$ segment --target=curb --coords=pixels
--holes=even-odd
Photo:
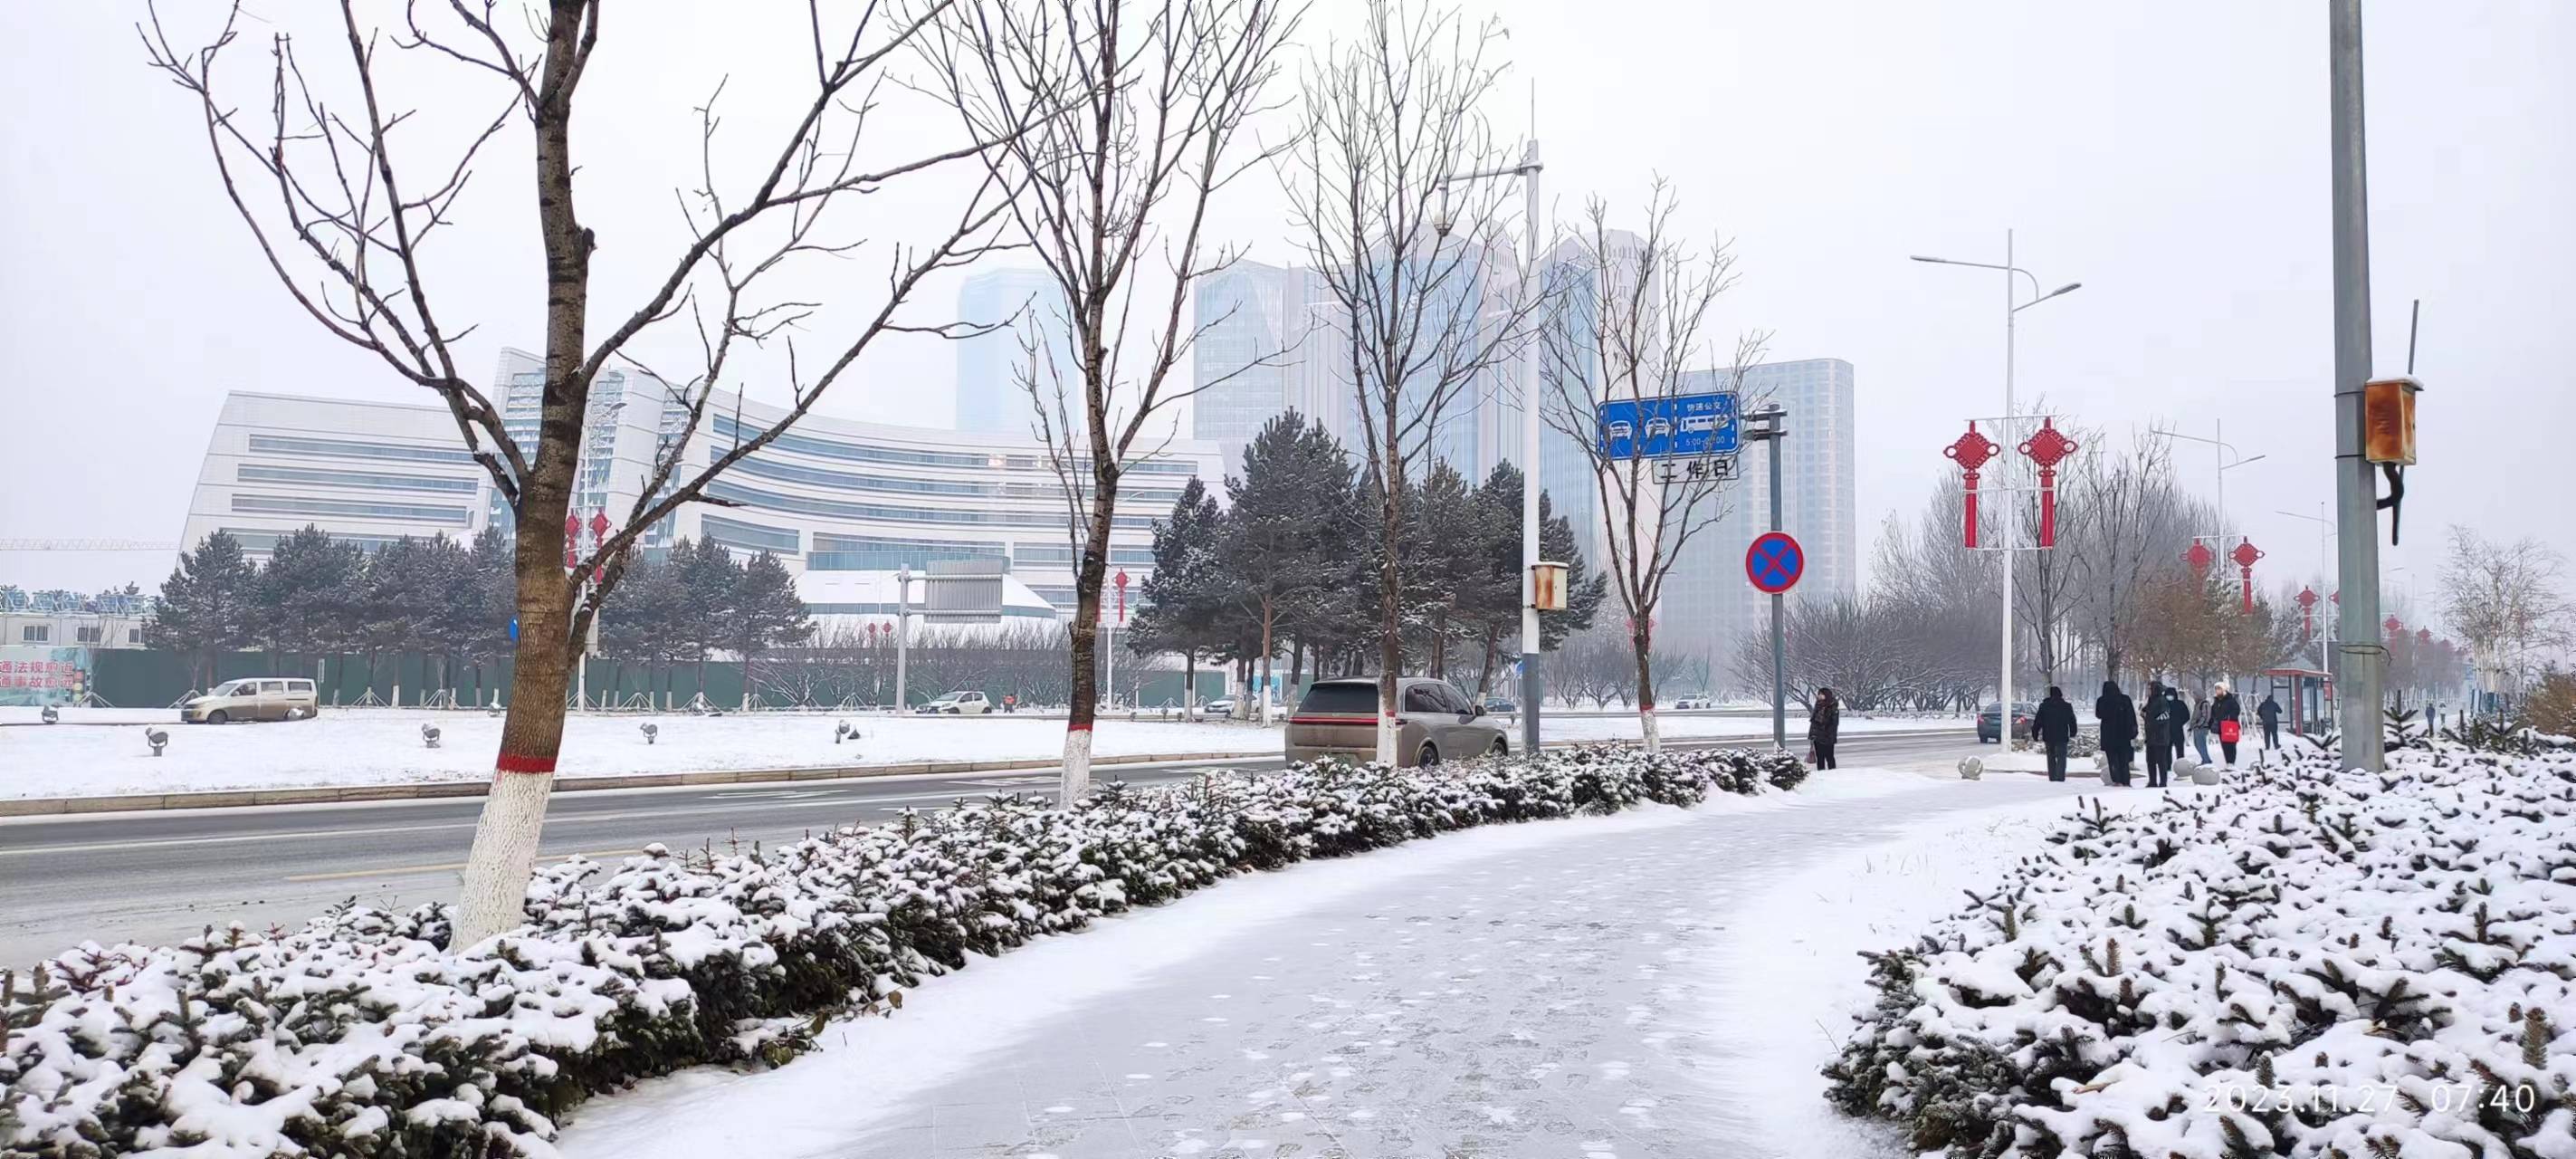
[[[489,780],[302,788],[251,789],[71,797],[0,799],[0,817],[61,816],[96,813],[321,804],[487,796]],[[919,761],[860,766],[828,766],[635,774],[557,778],[554,792],[869,779],[883,777],[979,772],[1007,772],[1058,768],[1062,762],[1054,757],[1011,760]],[[1280,753],[1230,751],[1093,757],[1093,766],[1269,759]],[[1666,743],[1676,749],[1766,743],[1762,737],[1674,738]],[[1951,728],[1871,734],[1890,738],[1957,732]],[[1568,740],[1545,742],[1548,748],[1599,742]]]

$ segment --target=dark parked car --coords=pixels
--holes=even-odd
[[[1999,743],[1999,710],[1997,704],[1989,704],[1980,711],[1977,728],[1979,743]],[[2030,702],[2016,702],[2013,707],[2012,736],[2016,739],[2029,739],[2031,735],[2034,707]]]
[[[1505,754],[1510,750],[1503,723],[1446,682],[1427,678],[1403,678],[1398,681],[1398,765],[1408,767],[1435,764],[1442,760]],[[1291,762],[1338,757],[1362,761],[1377,759],[1378,684],[1374,677],[1319,681],[1310,686],[1290,717],[1285,734],[1285,754]]]

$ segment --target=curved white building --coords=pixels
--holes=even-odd
[[[1000,560],[1016,586],[1070,614],[1074,555],[1063,495],[1044,448],[1034,438],[860,422],[812,415],[710,484],[705,493],[723,505],[689,503],[646,538],[650,549],[680,538],[711,539],[745,554],[768,550],[798,572],[924,571],[939,560]],[[252,555],[264,555],[280,536],[308,524],[372,548],[402,535],[469,538],[496,519],[498,500],[482,468],[468,458],[446,407],[233,392],[226,398],[190,504],[181,542],[191,546],[218,528],[235,534]],[[623,519],[649,475],[654,455],[684,428],[663,384],[636,373],[603,373],[593,394],[576,495],[577,512]],[[1193,474],[1213,481],[1223,474],[1213,444],[1175,439],[1128,469],[1111,538],[1111,565],[1129,573],[1131,594],[1152,567],[1152,531]],[[698,467],[775,423],[784,412],[759,402],[718,394],[685,452],[683,471]],[[541,379],[534,356],[505,350],[495,393],[510,427],[532,437]],[[1104,594],[1104,615],[1115,620],[1115,591]]]

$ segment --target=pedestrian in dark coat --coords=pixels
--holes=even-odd
[[[2184,699],[2178,686],[2168,686],[2166,690],[2169,705],[2168,718],[2172,756],[2177,762],[2186,750],[2191,712],[2190,706]]]
[[[2236,762],[2243,717],[2240,700],[2224,682],[2217,685],[2210,707],[2210,728],[2219,735],[2224,762],[2232,768]]]
[[[2131,783],[2129,767],[2139,727],[2137,709],[2132,698],[2121,691],[2115,681],[2105,680],[2095,708],[2103,751],[2108,768],[2109,784],[2126,787]]]
[[[2199,762],[2207,766],[2211,761],[2208,743],[2212,724],[2210,712],[2211,703],[2206,695],[2195,694],[2192,712],[2189,722],[2191,739],[2197,751]]]
[[[2279,748],[2278,729],[2282,709],[2272,693],[2268,692],[2256,710],[2264,736],[2264,748],[2275,749]]]
[[[2065,698],[2061,687],[2052,685],[2034,713],[2033,730],[2041,742],[2046,754],[2048,775],[2051,782],[2065,782],[2069,747],[2078,729],[2078,722],[2071,704]]]
[[[1815,767],[1820,770],[1836,768],[1835,750],[1839,732],[1839,699],[1830,687],[1819,687],[1810,714],[1808,736],[1814,755]]]
[[[2171,703],[2159,681],[2150,680],[2141,710],[2144,721],[2143,735],[2149,788],[2158,788],[2169,785],[2172,762],[2172,750],[2170,745],[2174,724],[2171,718]]]

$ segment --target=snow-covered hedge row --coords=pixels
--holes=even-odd
[[[173,947],[84,947],[0,999],[0,1153],[95,1157],[172,1147],[204,1155],[472,1156],[551,1153],[553,1119],[591,1095],[691,1064],[784,1062],[836,1015],[891,1011],[920,979],[1131,907],[1162,903],[1235,873],[1368,850],[1467,826],[1617,811],[1647,802],[1693,805],[1708,795],[1793,787],[1806,773],[1794,756],[1707,751],[1660,754],[1605,746],[1415,771],[1327,764],[1253,777],[1227,774],[1142,792],[1110,787],[1070,812],[1005,798],[835,832],[771,851],[672,853],[657,846],[611,870],[579,861],[544,871],[528,902],[530,926],[460,956],[445,953],[445,911],[433,906],[400,915],[343,907],[276,941],[228,933]]]
[[[1881,998],[1828,1074],[1831,1098],[1846,1111],[1900,1121],[1917,1149],[1956,1155],[2559,1159],[2576,1156],[2576,751],[2488,754],[2451,744],[2392,752],[2385,776],[2342,771],[2325,755],[2242,772],[2227,788],[2173,795],[2151,808],[2114,814],[2095,800],[2059,826],[2047,851],[2034,855],[1908,948],[1870,956]]]

